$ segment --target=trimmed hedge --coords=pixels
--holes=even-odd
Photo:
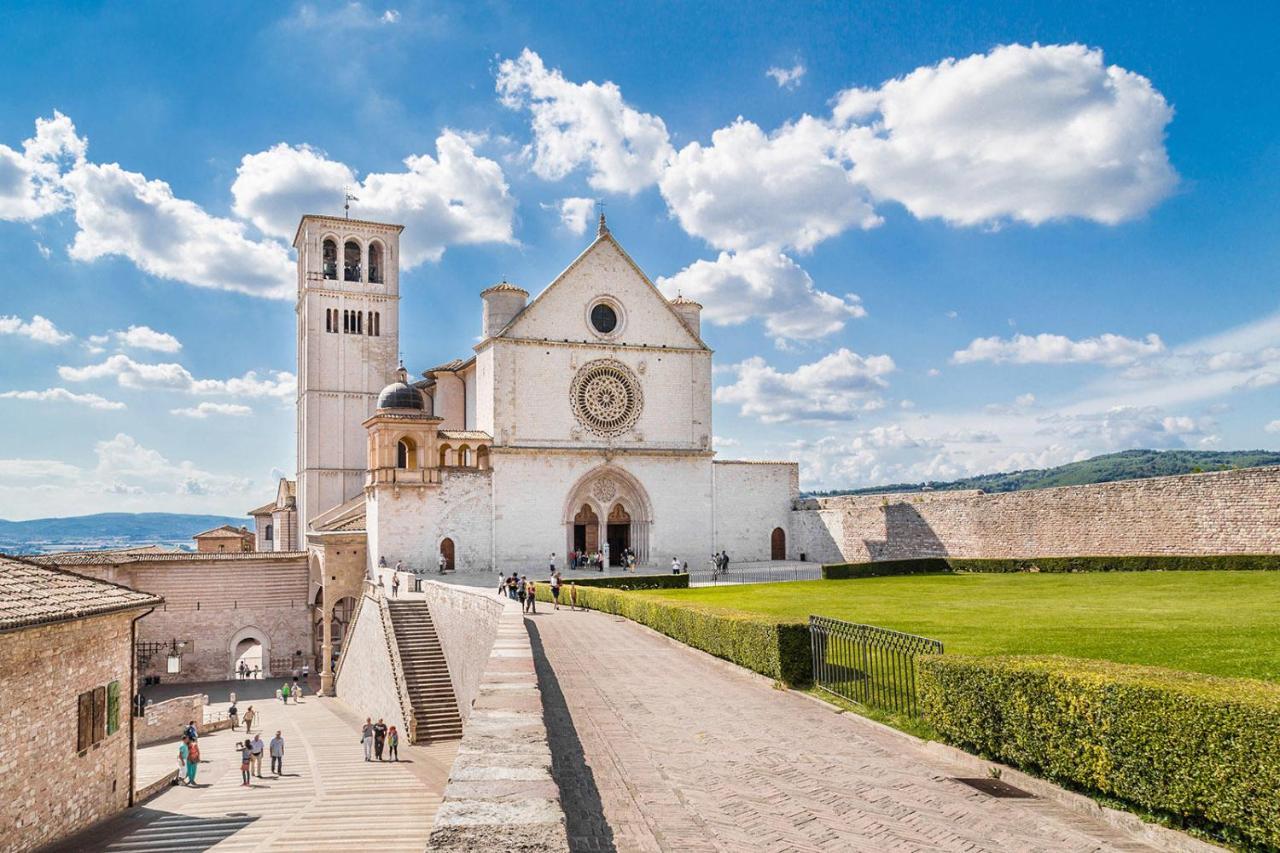
[[[1229,679],[1172,670],[1060,657],[983,657],[933,656],[920,660],[919,679],[924,720],[952,744],[1092,792],[1104,794],[1169,817],[1176,824],[1201,828],[1250,847],[1280,847],[1280,684],[1244,679]]]
[[[689,585],[689,574],[659,574],[653,575],[606,576],[594,578],[582,578],[574,577],[561,580],[563,584],[574,583],[580,588],[585,587],[610,588],[629,590],[664,589],[687,589]],[[538,581],[540,585],[544,582],[540,577]]]
[[[678,641],[792,686],[806,684],[812,682],[812,663],[808,623],[782,622],[757,615],[675,604],[637,592],[624,591],[578,584],[578,605],[602,612],[619,615],[649,627]],[[551,601],[550,590],[546,584],[538,583],[538,601]],[[562,591],[561,605],[567,601],[566,594]]]
[[[1200,555],[1092,556],[1003,559],[988,559],[941,557],[823,565],[822,572],[823,579],[846,579],[850,578],[939,573],[1001,573],[1034,572],[1052,573],[1142,571],[1225,571],[1280,570],[1280,554],[1233,554],[1229,555]]]

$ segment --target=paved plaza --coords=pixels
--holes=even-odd
[[[564,609],[527,618],[543,692],[557,780],[562,790],[572,848],[578,851],[919,851],[1132,851],[1153,849],[1103,822],[1042,799],[998,800],[961,785],[949,777],[973,775],[886,732],[841,716],[806,698],[772,688],[767,681],[675,643],[617,616]]]
[[[174,787],[91,833],[56,848],[60,852],[91,849],[115,853],[173,851],[237,851],[334,850],[424,851],[458,743],[452,741],[420,748],[401,745],[401,763],[364,763],[358,717],[340,700],[311,697],[296,706],[255,700],[264,743],[280,729],[287,744],[282,777],[271,776],[269,757],[263,757],[263,779],[253,778],[251,787],[241,787],[237,741],[244,739],[244,731],[220,731],[200,738],[202,761],[196,788]],[[143,785],[176,766],[176,742],[146,747],[138,752],[139,783]]]

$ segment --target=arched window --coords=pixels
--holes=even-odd
[[[481,445],[476,452],[476,464],[479,469],[486,470],[490,468],[490,454],[488,446]]]
[[[337,249],[336,242],[330,238],[326,238],[323,242],[322,259],[323,275],[324,279],[337,280]]]
[[[331,314],[330,309],[325,309],[325,318],[326,332],[331,332],[332,330]]]
[[[375,336],[380,336],[380,312],[375,312],[375,330],[374,332]]]
[[[350,314],[349,310],[343,309],[343,333],[349,332],[350,326]]]
[[[457,449],[456,464],[460,466],[467,467],[471,465],[472,452],[469,446],[464,444]]]
[[[451,449],[449,445],[445,444],[440,446],[438,463],[440,467],[446,467],[450,465],[451,459],[450,460]]]
[[[361,282],[361,248],[358,242],[349,239],[344,245],[343,256],[344,280],[350,282]]]
[[[412,469],[417,467],[416,456],[416,444],[409,438],[403,438],[398,442],[397,449],[397,458],[396,467],[400,469]]]
[[[268,523],[265,527],[265,531],[264,540],[269,542],[273,541],[273,525]]]
[[[368,263],[369,279],[370,283],[383,283],[383,252],[381,244],[376,241],[370,243]]]
[[[356,326],[355,331],[358,335],[363,333],[363,319],[364,311],[356,311]]]

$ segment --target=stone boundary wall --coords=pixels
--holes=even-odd
[[[464,851],[519,850],[528,853],[566,853],[569,849],[564,812],[551,771],[552,763],[530,638],[517,602],[503,598],[495,640],[487,656],[474,701],[427,848],[433,851]]]
[[[362,598],[343,650],[335,680],[335,693],[362,717],[382,718],[388,726],[394,725],[409,740],[410,728],[402,707],[399,688],[399,677],[392,659],[390,645],[395,639],[388,634],[389,620],[383,620],[382,603],[367,591]]]
[[[803,499],[796,502],[792,525],[798,546],[809,561],[854,562],[928,557],[1023,558],[1058,556],[1196,555],[1241,553],[1280,554],[1280,466],[1066,487],[988,494],[977,491],[909,493]]]
[[[447,664],[460,715],[465,722],[470,715],[472,702],[478,695],[481,678],[487,665],[507,598],[498,596],[494,590],[423,580],[422,588]]]
[[[145,709],[145,718],[135,718],[135,746],[140,747],[168,740],[178,740],[182,735],[188,722],[192,720],[196,721],[198,733],[203,734],[208,730],[204,721],[204,706],[208,704],[208,695],[194,694],[148,704]]]

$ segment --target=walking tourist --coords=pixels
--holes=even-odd
[[[569,585],[570,603],[571,612],[577,610],[578,605],[577,598],[577,592],[576,583],[571,580]]]
[[[374,750],[378,761],[382,761],[386,737],[388,728],[381,717],[376,725],[373,726],[374,738]]]
[[[552,552],[549,559],[549,572],[554,574],[556,567],[556,556],[555,552]]]
[[[262,758],[264,750],[264,744],[259,734],[254,736],[251,746],[252,761],[254,773],[258,778],[262,778],[261,769]]]
[[[241,755],[241,766],[242,786],[249,786],[251,775],[250,771],[252,754],[249,740],[237,743],[237,747],[240,751]]]
[[[679,574],[681,566],[680,562],[677,557],[673,557],[671,564],[672,574]]]
[[[301,681],[294,685],[293,691],[294,703],[295,705],[300,703],[303,694],[304,686]]]
[[[393,724],[389,729],[387,737],[388,756],[391,761],[398,762],[398,751],[399,735],[396,728]]]
[[[536,614],[536,582],[531,580],[527,582],[526,595],[526,603],[525,608],[527,612]]]
[[[271,759],[271,772],[275,775],[282,775],[283,771],[282,767],[284,746],[284,741],[282,737],[281,731],[278,730],[269,745],[269,751]]]
[[[364,725],[362,729],[361,742],[363,746],[364,754],[364,760],[367,762],[372,760],[373,745],[374,741],[373,726],[371,719],[367,717]]]
[[[444,574],[447,566],[447,562],[444,554],[440,553],[438,557],[438,574]]]
[[[379,568],[386,568],[387,564],[385,556],[379,556],[378,563]]]
[[[288,703],[290,692],[290,685],[288,682],[284,682],[279,692],[281,699],[284,704]]]
[[[527,576],[521,576],[517,582],[516,587],[516,596],[521,606],[522,610],[525,608],[526,593],[528,581],[527,580]]]
[[[185,734],[181,739],[177,756],[180,775],[178,783],[183,784],[185,776],[189,773],[188,768],[190,761],[190,740]]]
[[[398,598],[398,593],[400,586],[400,582],[399,573],[393,575],[392,584],[392,598]]]
[[[254,664],[252,671],[252,677],[255,679],[261,679],[261,668],[259,664]]]
[[[244,714],[244,721],[246,728],[246,734],[251,733],[251,728],[256,716],[256,712],[251,704]]]
[[[198,740],[198,731],[194,720],[188,722],[188,724],[184,732],[185,737],[192,741]]]
[[[231,725],[232,730],[237,730],[239,722],[238,708],[233,702],[228,711],[228,715]]]
[[[550,588],[553,599],[554,609],[559,610],[559,599],[561,588],[561,576],[559,572],[554,572],[551,577],[550,584]]]
[[[186,780],[186,784],[193,787],[196,785],[196,778],[200,760],[200,753],[198,741],[193,740],[188,743],[187,763],[185,768]]]

